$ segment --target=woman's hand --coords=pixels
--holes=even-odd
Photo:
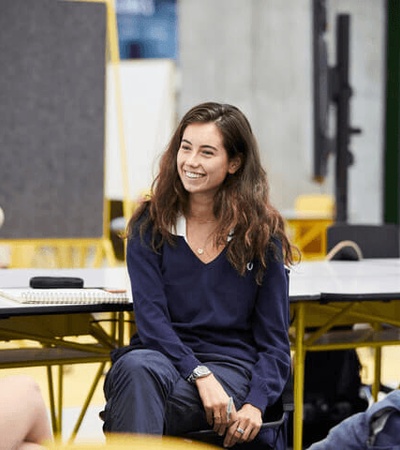
[[[259,409],[247,403],[236,413],[236,421],[228,426],[225,438],[223,443],[224,447],[231,447],[237,443],[249,442],[254,439],[260,430],[262,423],[262,414]]]
[[[237,413],[234,404],[217,379],[216,379],[213,374],[196,380],[196,385],[205,410],[207,422],[213,427],[213,430],[221,436],[225,434],[228,426],[237,420]],[[229,413],[228,405],[231,404],[231,408]]]

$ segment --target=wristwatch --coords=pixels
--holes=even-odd
[[[188,382],[192,384],[199,378],[202,378],[212,374],[211,370],[206,366],[202,365],[198,365],[189,376],[187,379]]]

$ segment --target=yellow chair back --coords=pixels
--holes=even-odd
[[[298,196],[295,200],[295,211],[302,213],[320,213],[327,216],[333,216],[335,208],[335,201],[332,195],[326,194],[303,194]]]

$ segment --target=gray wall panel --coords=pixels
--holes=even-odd
[[[74,2],[59,2],[51,0],[1,0],[0,8],[0,203],[5,213],[5,222],[0,231],[0,238],[70,238],[101,237],[103,232],[105,84],[105,51],[106,17],[105,5]]]

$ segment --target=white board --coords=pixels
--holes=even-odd
[[[158,165],[158,158],[168,143],[176,124],[176,100],[175,96],[176,74],[175,61],[166,59],[126,60],[120,62],[116,71],[114,66],[110,63],[107,70],[107,83],[106,158],[106,169],[105,192],[106,198],[112,200],[124,200],[123,170],[121,160],[121,151],[118,125],[117,102],[115,83],[115,74],[119,75],[121,94],[121,101],[126,152],[129,193],[129,200],[135,200],[144,192],[148,190],[157,171]]]

